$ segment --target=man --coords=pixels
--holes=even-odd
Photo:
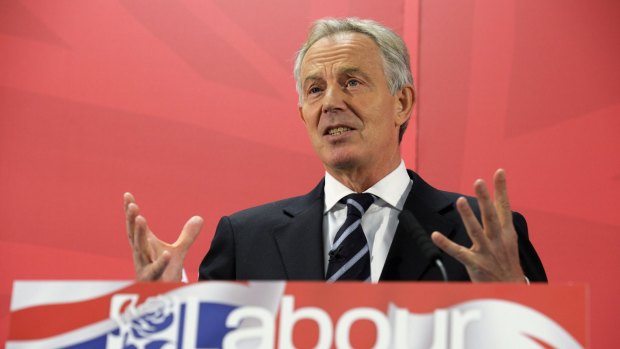
[[[407,50],[401,38],[390,30],[373,21],[353,19],[323,19],[315,23],[297,57],[294,71],[299,95],[299,111],[313,146],[326,171],[325,178],[309,194],[252,208],[221,219],[210,249],[200,267],[200,279],[277,279],[322,280],[357,279],[376,282],[382,280],[441,280],[441,275],[432,258],[426,255],[411,227],[399,224],[401,213],[410,212],[444,253],[442,257],[449,280],[526,282],[546,280],[544,269],[528,238],[526,223],[522,216],[510,210],[504,170],[498,170],[494,176],[495,198],[492,202],[485,183],[480,179],[474,184],[477,200],[434,189],[413,172],[407,171],[400,155],[400,141],[409,121],[414,102],[414,92]],[[157,240],[148,227],[130,193],[124,195],[128,236],[132,246],[137,280],[181,280],[184,257],[201,229],[202,219],[196,216],[189,220],[174,245]],[[355,246],[351,252],[346,252],[348,246]],[[367,195],[347,196],[361,192]]]

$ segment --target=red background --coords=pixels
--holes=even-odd
[[[620,310],[618,268],[620,261],[616,198],[620,193],[620,69],[620,27],[617,23],[620,5],[616,0],[580,1],[576,0],[344,1],[333,1],[152,0],[146,1],[0,1],[0,343],[6,338],[11,283],[16,279],[132,279],[131,255],[124,234],[122,192],[133,191],[152,228],[162,239],[173,240],[189,215],[200,214],[206,219],[205,227],[186,263],[192,280],[220,216],[257,204],[306,192],[318,182],[323,171],[310,146],[297,113],[292,67],[294,54],[313,19],[328,16],[372,17],[401,33],[409,45],[414,63],[418,102],[415,122],[403,143],[405,162],[438,188],[469,193],[476,177],[490,178],[497,166],[507,169],[513,207],[527,216],[531,235],[553,283],[584,282],[591,284],[592,346],[600,349],[620,344],[614,333],[616,317]]]

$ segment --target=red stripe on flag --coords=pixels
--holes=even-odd
[[[111,298],[116,294],[140,294],[138,304],[142,303],[149,297],[164,293],[186,284],[179,283],[138,283],[104,296],[79,302],[36,306],[19,310],[11,313],[8,340],[31,340],[47,338],[65,333],[109,318]]]
[[[524,335],[534,341],[545,349],[557,349],[546,342],[538,338],[528,334],[526,334]]]

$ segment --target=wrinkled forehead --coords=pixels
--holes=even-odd
[[[301,68],[301,76],[304,77],[318,69],[323,69],[328,65],[341,65],[349,67],[366,68],[371,69],[377,67],[382,67],[383,61],[380,51],[374,40],[364,34],[349,32],[344,32],[322,38],[313,44],[306,53],[302,61]]]

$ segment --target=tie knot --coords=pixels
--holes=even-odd
[[[374,195],[367,193],[356,193],[345,196],[341,201],[347,205],[347,216],[354,215],[358,217],[362,217],[366,210],[371,206],[375,199]]]

